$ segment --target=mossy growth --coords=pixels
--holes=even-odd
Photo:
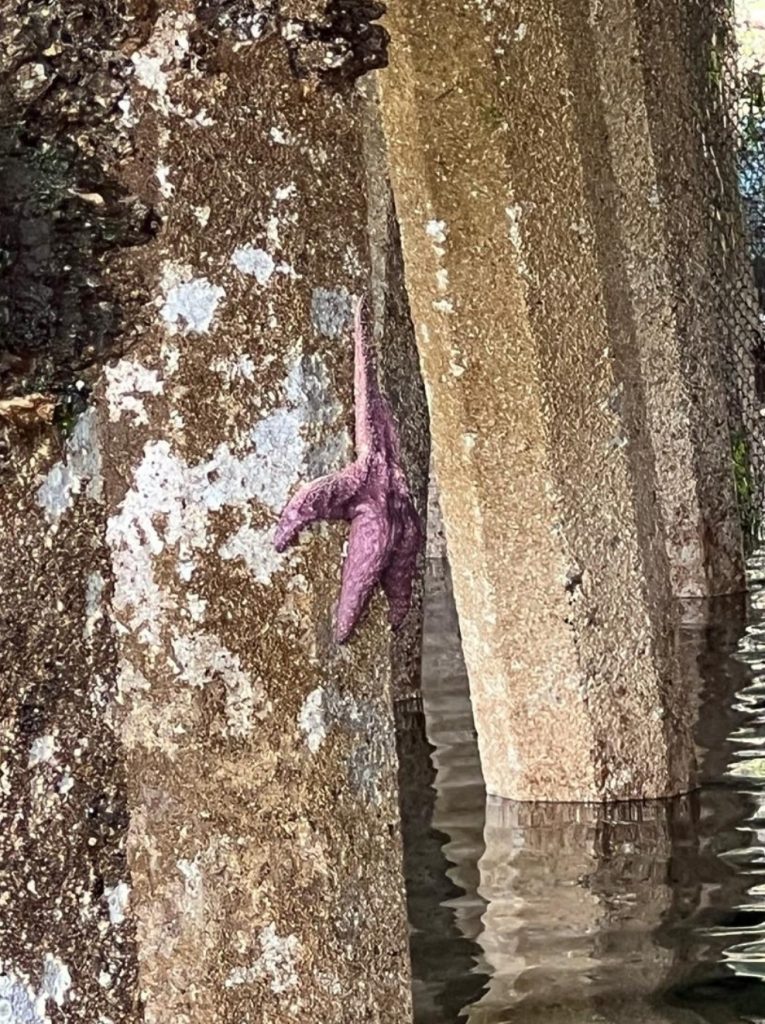
[[[83,381],[78,382],[61,389],[57,397],[54,409],[53,422],[61,436],[68,438],[72,433],[78,419],[86,409],[91,392],[90,388]]]
[[[734,477],[739,513],[746,551],[749,555],[760,540],[762,525],[762,518],[758,503],[758,494],[752,466],[749,439],[741,428],[732,435],[732,453]]]

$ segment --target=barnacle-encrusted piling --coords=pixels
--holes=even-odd
[[[19,126],[0,150],[0,180],[10,181],[21,218],[14,227],[0,198],[3,257],[0,298],[7,297],[0,379],[4,395],[80,396],[66,423],[6,423],[0,495],[3,547],[0,586],[2,765],[0,787],[0,1001],[26,1022],[60,1015],[72,1024],[332,1021],[400,1024],[410,1005],[391,695],[391,638],[383,600],[374,600],[357,639],[345,650],[332,642],[332,618],[342,563],[343,528],[331,526],[280,556],[271,543],[277,514],[299,481],[340,467],[351,455],[353,349],[349,339],[353,296],[380,286],[370,256],[365,136],[374,113],[354,83],[358,75],[385,62],[387,34],[373,27],[379,4],[329,19],[326,4],[181,3],[168,5],[96,4],[5,5],[3,69],[17,83],[11,112]],[[388,303],[401,286],[389,281],[374,310],[391,360],[407,336],[387,329]],[[406,403],[395,415],[422,425],[423,410]],[[419,459],[410,433],[408,459]]]

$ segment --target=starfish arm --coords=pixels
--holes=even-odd
[[[403,512],[399,540],[382,578],[382,585],[388,601],[390,622],[394,630],[401,626],[410,608],[418,558],[424,538],[421,522],[412,502],[410,498]]]
[[[277,551],[283,551],[293,542],[304,527],[318,520],[333,520],[349,518],[349,504],[356,495],[363,481],[363,469],[357,461],[340,471],[329,474],[301,487],[289,502],[282,514],[277,525],[274,540]]]
[[[346,643],[367,607],[375,586],[379,584],[390,556],[392,536],[385,509],[375,504],[366,506],[358,511],[351,524],[346,559],[343,570],[340,596],[336,615],[335,638],[339,644]]]

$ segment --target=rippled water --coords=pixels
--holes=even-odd
[[[406,865],[417,1024],[497,1024],[538,1021],[553,1024],[612,1024],[765,1022],[765,557],[751,565],[752,592],[749,599],[688,603],[680,632],[683,663],[697,688],[699,705],[697,739],[703,786],[693,794],[677,800],[614,805],[522,804],[485,797],[448,573],[440,564],[429,569],[421,702],[399,708]]]

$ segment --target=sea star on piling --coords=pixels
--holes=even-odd
[[[351,525],[335,625],[335,640],[342,644],[349,639],[364,612],[376,585],[381,584],[388,600],[391,625],[396,629],[403,623],[410,606],[417,558],[423,539],[423,533],[402,466],[396,427],[388,402],[380,391],[371,345],[367,303],[361,297],[356,306],[354,325],[354,380],[356,460],[340,471],[326,475],[300,488],[287,505],[280,518],[275,535],[276,549],[283,552],[304,527],[318,520],[347,520]]]

